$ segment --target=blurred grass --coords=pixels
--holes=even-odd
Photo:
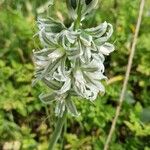
[[[37,32],[36,21],[37,15],[51,14],[54,17],[63,20],[68,27],[70,22],[64,1],[56,0],[55,6],[52,10],[46,9],[48,4],[46,0],[41,1],[31,0],[1,0],[0,3],[0,85],[0,149],[8,150],[11,149],[15,150],[19,149],[24,150],[36,149],[43,150],[47,150],[48,135],[52,133],[54,124],[56,119],[53,114],[53,106],[48,106],[48,111],[50,112],[51,126],[49,126],[45,106],[39,101],[38,96],[45,88],[40,84],[33,88],[31,86],[31,81],[33,77],[34,67],[32,61],[32,50],[40,47],[38,40],[33,38],[33,35]],[[64,140],[65,140],[64,149],[77,150],[98,150],[102,149],[104,144],[113,118],[122,84],[123,79],[131,44],[131,40],[135,31],[135,27],[139,4],[139,1],[135,0],[134,1],[126,0],[119,1],[115,0],[105,0],[100,2],[97,10],[93,11],[85,21],[84,20],[83,27],[89,27],[94,26],[106,20],[114,25],[114,33],[112,39],[116,46],[116,51],[105,60],[106,73],[109,78],[108,84],[106,84],[106,94],[103,96],[99,96],[95,102],[95,105],[92,105],[85,100],[74,98],[81,114],[81,116],[77,118],[68,117],[67,130]],[[150,66],[150,44],[149,40],[150,36],[150,2],[146,1],[146,5],[136,51],[128,88],[120,117],[118,121],[117,128],[112,140],[110,150],[146,150],[150,149],[150,144],[149,140],[150,136]],[[58,144],[56,149],[60,150],[60,144]]]

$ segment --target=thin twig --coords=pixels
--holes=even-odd
[[[111,141],[112,136],[115,129],[116,123],[119,116],[122,105],[124,98],[127,87],[127,84],[128,82],[131,69],[134,55],[135,51],[135,49],[137,41],[139,31],[141,23],[142,17],[145,1],[146,0],[141,0],[139,11],[139,15],[138,18],[135,32],[133,40],[133,43],[131,49],[130,56],[129,56],[127,68],[124,81],[122,89],[119,100],[119,103],[117,107],[115,116],[113,121],[112,124],[110,131],[105,144],[104,146],[104,150],[108,150],[110,141]]]

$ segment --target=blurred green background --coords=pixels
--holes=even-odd
[[[38,15],[49,14],[64,21],[67,26],[70,22],[64,0],[55,0],[55,7],[50,11],[48,7],[48,0],[0,0],[0,150],[46,150],[48,144],[49,136],[53,131],[55,123],[57,119],[54,115],[54,106],[44,106],[39,100],[38,96],[43,90],[47,90],[40,82],[35,88],[31,87],[31,82],[33,78],[34,68],[32,58],[32,50],[40,47],[37,39],[32,37],[37,31],[36,20]],[[105,62],[106,70],[105,74],[110,78],[106,84],[106,94],[97,98],[93,106],[85,100],[74,98],[74,99],[81,114],[77,119],[68,115],[66,127],[56,147],[59,150],[63,149],[68,150],[102,150],[112,122],[118,102],[118,98],[121,90],[133,36],[134,35],[140,0],[101,0],[97,9],[90,14],[82,24],[86,27],[90,27],[95,26],[105,21],[112,23],[114,27],[114,33],[111,41],[115,43],[116,50],[111,56],[107,57]],[[144,13],[133,63],[132,69],[128,86],[126,93],[125,99],[115,132],[111,141],[110,150],[150,150],[150,1],[147,0],[145,6]]]

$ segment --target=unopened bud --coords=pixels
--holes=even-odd
[[[85,0],[86,5],[90,4],[92,0]]]
[[[71,7],[75,10],[77,7],[77,0],[68,0],[68,3],[70,6]]]

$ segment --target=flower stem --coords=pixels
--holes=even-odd
[[[63,129],[62,138],[61,145],[60,149],[63,150],[64,148],[65,142],[63,137],[64,137],[67,132],[67,119],[65,119],[65,121]]]
[[[48,108],[49,107],[45,106],[45,109],[48,121],[49,125],[50,128],[51,126],[50,113]]]
[[[48,150],[54,150],[54,147],[58,140],[62,131],[62,129],[66,119],[67,110],[66,109],[62,117],[59,117],[57,122],[56,125],[55,131],[54,131],[51,139],[49,145]]]

